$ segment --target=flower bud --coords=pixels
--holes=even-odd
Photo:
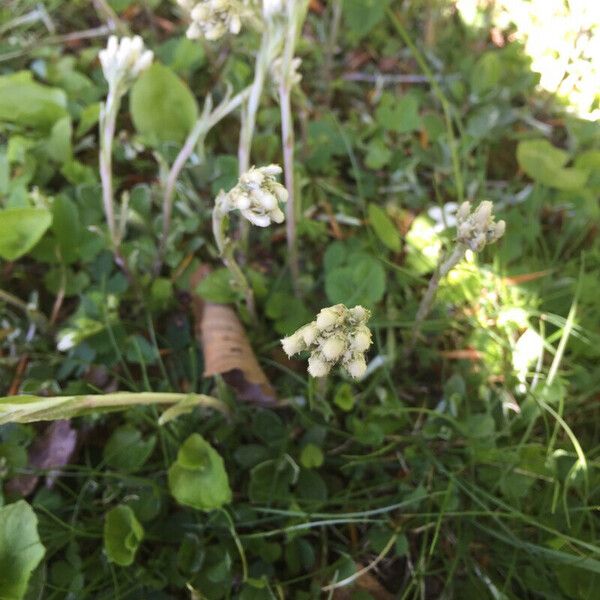
[[[365,352],[370,346],[372,342],[370,330],[365,325],[361,325],[356,331],[351,339],[350,347],[355,351],[360,352]]]
[[[358,305],[349,310],[350,315],[353,319],[358,322],[368,320],[370,313],[367,309],[359,305]]]
[[[370,331],[365,323],[370,315],[369,311],[359,305],[350,310],[341,303],[321,310],[314,321],[304,326],[291,336],[282,340],[283,347],[287,354],[298,352],[304,349],[312,349],[308,370],[313,377],[320,377],[326,375],[335,364],[340,362],[353,377],[360,377],[366,369],[364,353],[372,343]],[[303,341],[299,344],[296,339],[296,335]]]
[[[265,167],[257,168],[253,167],[241,175],[237,185],[228,192],[230,210],[239,209],[242,215],[252,223],[260,227],[268,227],[272,222],[281,224],[285,219],[285,215],[279,206],[278,200],[287,200],[287,193],[285,189],[274,177],[282,171],[278,165],[269,165]]]
[[[501,220],[496,223],[495,227],[494,236],[494,240],[498,240],[499,239],[504,235],[506,228],[506,224],[504,220]]]
[[[315,341],[319,333],[319,331],[316,324],[314,322],[308,324],[297,331],[302,335],[304,342],[307,346],[311,346]]]
[[[329,361],[335,361],[344,353],[346,346],[345,340],[338,336],[332,336],[325,340],[321,347],[321,351],[324,357]]]
[[[110,87],[119,94],[124,94],[140,74],[149,67],[153,59],[153,52],[145,49],[143,39],[139,36],[118,38],[113,35],[108,38],[107,47],[99,52],[99,58],[104,76]]]
[[[367,367],[366,362],[363,355],[361,354],[356,356],[352,359],[343,364],[344,367],[351,377],[357,379],[363,376],[366,371]]]
[[[483,201],[478,207],[474,215],[474,224],[476,228],[480,230],[484,230],[488,228],[492,214],[492,210],[493,206],[490,201]]]
[[[471,211],[471,205],[469,201],[464,201],[457,210],[456,214],[456,218],[459,223],[467,219]]]
[[[263,0],[263,14],[266,19],[270,19],[279,14],[283,11],[284,7],[284,0]]]
[[[306,345],[299,331],[290,336],[286,337],[281,340],[282,346],[284,351],[287,355],[289,357],[302,351],[302,350],[306,349]]]
[[[323,360],[317,353],[313,353],[310,357],[308,361],[308,371],[311,376],[316,377],[322,377],[328,374],[331,368],[329,364]]]
[[[338,305],[322,309],[317,316],[316,320],[316,324],[318,328],[322,331],[330,328],[337,324],[339,320],[339,314],[337,310],[336,311]]]

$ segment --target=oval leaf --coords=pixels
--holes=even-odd
[[[10,208],[0,211],[0,256],[7,260],[15,260],[27,253],[38,242],[49,227],[52,221],[51,213],[47,209],[39,208],[20,207],[18,208]]]
[[[375,233],[382,243],[390,249],[396,252],[400,250],[401,244],[400,235],[398,231],[391,220],[381,208],[375,204],[370,203],[368,209],[369,222]]]
[[[19,600],[24,597],[31,574],[40,562],[45,554],[45,549],[40,540],[37,529],[37,518],[32,508],[24,501],[17,502],[0,508],[0,599],[5,600]]]
[[[161,142],[182,142],[186,137],[197,119],[198,109],[195,99],[188,87],[171,69],[160,64],[155,63],[137,80],[132,89],[130,100],[130,108],[134,124],[139,133],[143,135],[149,143],[155,145]]]
[[[520,142],[517,148],[517,161],[523,171],[534,180],[549,187],[565,190],[580,189],[585,185],[588,175],[586,171],[575,168],[565,168],[564,166],[569,159],[568,154],[564,151],[555,147],[545,139],[525,140]]]
[[[168,473],[169,487],[172,494],[179,503],[199,510],[208,511],[219,508],[231,501],[232,494],[223,460],[213,447],[199,434],[192,434],[183,444],[179,450],[176,462],[170,468]]]
[[[104,526],[104,547],[109,560],[121,566],[128,566],[133,563],[137,550],[144,536],[144,529],[137,519],[132,509],[126,505],[119,505],[106,514]]]

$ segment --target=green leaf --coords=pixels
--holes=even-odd
[[[364,37],[384,18],[386,10],[390,0],[344,0],[343,7],[344,20],[350,36],[353,42],[357,42]]]
[[[76,133],[77,137],[81,137],[97,124],[99,119],[101,107],[101,103],[97,102],[86,106],[82,111],[79,117],[79,122],[77,126]]]
[[[173,285],[170,279],[164,278],[157,278],[152,283],[150,291],[150,304],[153,309],[158,310],[165,310],[173,298]]]
[[[109,560],[120,566],[130,566],[134,561],[137,550],[144,537],[144,529],[137,519],[132,509],[126,505],[119,505],[108,512],[105,517],[103,538],[104,540],[104,548]]]
[[[347,412],[351,411],[354,406],[356,400],[353,388],[347,383],[343,383],[337,387],[334,397],[334,404],[344,411]]]
[[[368,207],[368,215],[370,224],[380,241],[390,249],[396,252],[400,250],[401,246],[400,234],[387,214],[376,204],[370,203]]]
[[[64,163],[70,161],[72,157],[72,146],[71,142],[72,132],[72,123],[70,117],[66,116],[57,121],[51,129],[50,136],[45,143],[44,148],[45,152],[50,159],[59,163]]]
[[[208,511],[220,508],[231,501],[232,494],[223,460],[214,448],[199,434],[195,433],[188,437],[179,450],[176,462],[170,468],[168,472],[169,487],[172,494],[179,503],[199,510]]]
[[[27,502],[22,500],[0,508],[0,600],[19,600],[24,597],[31,574],[41,561],[45,553],[45,549],[40,540],[37,529],[38,520],[33,510]]]
[[[130,100],[130,108],[134,124],[138,132],[146,138],[148,142],[154,145],[166,141],[182,142],[191,130],[198,116],[198,109],[196,100],[186,84],[170,69],[156,62],[137,80],[132,89]]]
[[[0,77],[0,121],[10,122],[26,127],[40,128],[48,131],[56,121],[67,115],[67,98],[65,92],[60,89],[46,86],[33,81],[31,71],[22,71],[13,74]]]
[[[324,458],[323,453],[320,447],[314,444],[308,443],[302,450],[300,457],[300,461],[303,467],[307,468],[307,469],[320,467],[324,463]]]
[[[39,208],[20,207],[18,208],[10,208],[0,211],[0,256],[7,260],[15,260],[27,253],[41,238],[49,227],[52,221],[52,215],[47,209]]]
[[[71,199],[63,195],[59,195],[54,201],[52,208],[52,230],[57,240],[60,252],[60,257],[63,262],[68,264],[75,261],[78,257],[79,243],[82,229],[80,224],[79,211],[76,205]]]
[[[269,460],[254,467],[251,472],[249,488],[248,493],[251,501],[259,503],[268,503],[276,501],[285,501],[289,500],[290,488],[294,480],[294,472],[292,467],[287,460]]]
[[[569,160],[568,154],[563,150],[556,148],[545,139],[536,140],[525,140],[520,142],[517,148],[517,160],[522,170],[534,180],[547,186],[563,190],[581,189],[585,184],[589,174],[583,169],[563,167]]]
[[[342,303],[351,306],[358,304],[371,307],[381,299],[385,292],[385,270],[379,261],[366,254],[358,254],[355,260],[349,261],[348,266],[334,269],[326,273],[325,286],[327,296],[332,304]]]
[[[497,53],[492,51],[484,53],[476,62],[471,72],[470,82],[472,91],[477,95],[481,95],[489,91],[498,86],[503,73],[503,65],[501,60]]]
[[[156,436],[152,435],[144,440],[140,431],[129,425],[125,425],[116,429],[112,434],[104,447],[103,456],[106,463],[111,467],[120,471],[134,472],[139,470],[146,462],[153,452],[156,442]]]
[[[366,166],[372,169],[380,169],[389,163],[392,156],[392,152],[387,146],[384,139],[378,137],[370,142],[367,148],[367,153],[365,157],[365,162]]]
[[[419,103],[417,97],[413,94],[409,93],[399,98],[391,93],[384,93],[378,106],[375,112],[375,117],[377,122],[383,129],[400,133],[406,133],[417,130],[420,127],[421,121],[419,113]]]
[[[232,278],[230,272],[225,268],[220,268],[213,271],[203,278],[196,288],[197,293],[203,298],[211,302],[225,304],[234,302],[237,298],[237,294],[233,288],[232,283]]]

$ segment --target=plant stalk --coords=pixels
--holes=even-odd
[[[234,256],[234,248],[232,242],[224,233],[226,214],[219,207],[217,198],[217,202],[213,211],[213,233],[221,259],[233,278],[235,286],[243,292],[247,308],[251,318],[255,322],[257,315],[253,291],[248,281],[240,267],[237,263]]]
[[[234,110],[239,107],[250,94],[251,89],[249,86],[231,99],[227,96],[217,107],[214,111],[210,111],[210,104],[206,105],[203,114],[196,122],[174,162],[168,174],[163,195],[163,227],[159,247],[157,262],[155,266],[155,274],[159,273],[162,267],[171,224],[173,200],[176,184],[179,176],[187,161],[197,147],[203,145],[205,137],[214,126]]]
[[[406,356],[410,355],[414,349],[419,334],[423,323],[430,311],[432,307],[441,279],[447,275],[463,258],[467,249],[464,244],[457,243],[453,251],[436,269],[429,282],[428,287],[420,303],[412,329],[410,341],[405,351]]]
[[[102,108],[100,123],[100,143],[99,166],[102,188],[102,194],[103,206],[113,252],[117,252],[119,245],[114,209],[112,166],[112,152],[116,123],[116,119],[120,105],[120,98],[113,89],[109,89],[106,103]]]

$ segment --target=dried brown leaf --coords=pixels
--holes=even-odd
[[[60,468],[68,464],[75,450],[77,439],[77,431],[71,427],[69,420],[58,420],[49,425],[44,432],[32,445],[29,451],[28,467],[33,470],[42,470],[49,471],[46,475],[46,487],[52,487],[60,473]],[[33,492],[39,480],[39,476],[32,474],[16,476],[8,482],[6,488],[8,492],[27,496]]]
[[[271,406],[277,402],[276,394],[265,374],[259,364],[241,323],[232,307],[228,305],[218,304],[204,301],[194,290],[210,270],[205,266],[201,266],[190,278],[192,289],[192,309],[195,321],[195,334],[202,347],[205,366],[204,377],[221,375],[228,385],[234,388],[239,399]]]

